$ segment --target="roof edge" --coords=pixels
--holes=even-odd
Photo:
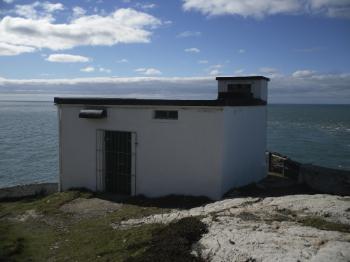
[[[178,100],[156,99],[141,99],[119,98],[96,98],[62,97],[55,97],[53,102],[57,105],[64,104],[95,105],[101,105],[140,106],[196,106],[203,107],[232,106],[249,106],[266,105],[265,101],[258,99],[232,99],[222,100],[218,99],[214,100]]]
[[[263,80],[270,81],[270,78],[268,78],[264,76],[239,76],[235,77],[229,76],[219,76],[215,78],[217,79],[215,80]]]

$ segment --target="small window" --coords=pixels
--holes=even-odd
[[[178,111],[173,111],[175,110],[170,111],[160,110],[155,110],[154,113],[154,118],[157,119],[166,119],[177,120],[178,118]]]
[[[251,92],[251,85],[249,84],[228,84],[228,92],[234,94],[235,97],[244,98],[252,98],[253,96],[253,94]]]

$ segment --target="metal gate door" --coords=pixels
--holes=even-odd
[[[131,132],[109,131],[105,131],[104,137],[105,161],[105,191],[125,195],[131,195],[131,189],[132,157],[132,137]]]

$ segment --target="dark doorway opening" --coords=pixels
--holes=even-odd
[[[131,132],[111,131],[105,131],[104,139],[105,167],[105,188],[106,192],[108,192],[123,195],[131,195],[131,184],[132,162],[132,137]]]

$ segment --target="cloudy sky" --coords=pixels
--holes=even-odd
[[[215,98],[216,92],[215,75],[263,75],[271,78],[269,100],[274,103],[350,103],[350,0],[174,0],[170,1],[152,0],[119,0],[39,1],[0,0],[0,96],[11,94],[101,94],[128,97],[185,98]]]

